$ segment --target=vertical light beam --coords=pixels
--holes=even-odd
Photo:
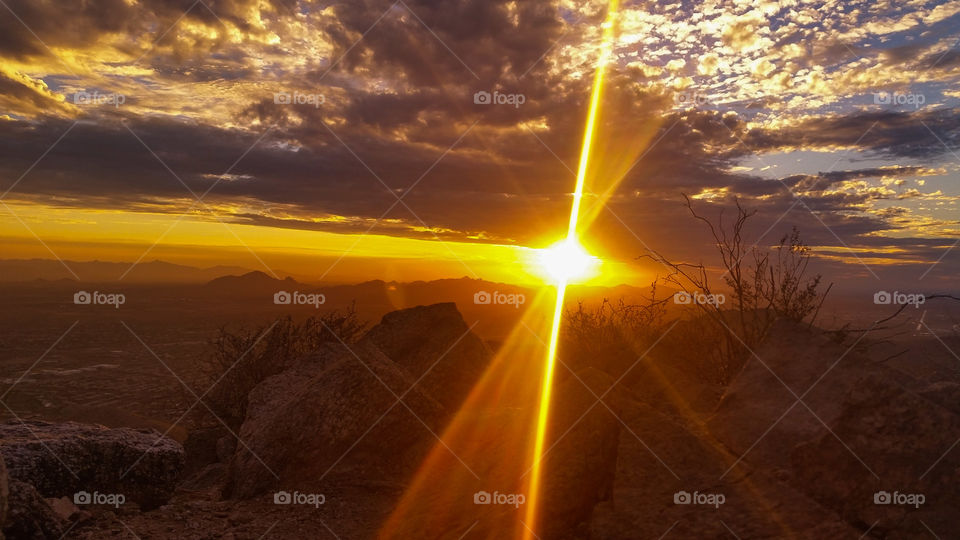
[[[525,513],[524,540],[530,540],[537,535],[533,532],[539,529],[538,518],[539,496],[542,470],[541,463],[545,444],[560,327],[566,290],[568,282],[567,278],[559,278],[556,283],[556,299],[552,321],[550,338],[545,363],[540,395],[536,437],[532,457],[533,462],[528,492],[529,500]],[[603,35],[599,58],[594,77],[588,113],[585,126],[566,241],[579,244],[577,227],[593,142],[596,120],[598,115],[607,63],[612,52],[615,22],[618,6],[618,0],[610,0],[606,20],[603,26]]]

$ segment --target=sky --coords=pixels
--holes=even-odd
[[[0,0],[0,258],[184,262],[201,266],[227,264],[327,281],[469,277],[524,282],[537,279],[530,259],[564,234],[607,3],[603,2],[462,0],[417,1],[100,0],[96,2]],[[794,1],[772,2],[622,2],[597,131],[598,137],[585,203],[590,218],[580,237],[604,262],[603,281],[647,283],[666,271],[642,255],[655,251],[675,260],[717,264],[710,235],[684,208],[684,194],[704,216],[732,215],[735,200],[756,212],[748,227],[749,243],[766,249],[796,226],[827,279],[878,288],[957,288],[960,232],[960,1]]]

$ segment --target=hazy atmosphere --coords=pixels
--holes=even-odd
[[[7,538],[361,538],[623,539],[628,538],[953,538],[960,515],[960,198],[960,1],[628,1],[0,0],[0,440],[0,527]]]

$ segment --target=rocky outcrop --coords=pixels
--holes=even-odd
[[[854,526],[885,537],[927,536],[926,526],[946,532],[960,519],[960,498],[955,489],[960,481],[960,453],[949,451],[960,436],[960,415],[940,403],[945,403],[954,386],[941,382],[927,386],[902,371],[878,364],[832,340],[822,332],[783,322],[778,323],[725,395],[714,417],[709,420],[709,431],[747,467],[781,479]],[[922,495],[922,504],[886,503],[884,497]]]
[[[25,422],[12,422],[0,425],[0,449],[11,479],[30,484],[44,497],[71,497],[80,492],[110,494],[122,494],[126,502],[135,502],[143,509],[150,509],[165,503],[172,495],[184,464],[184,452],[180,444],[153,430],[121,428],[111,429],[98,425],[29,421]]]
[[[800,442],[790,453],[792,471],[798,485],[823,505],[836,509],[849,523],[876,523],[876,533],[892,537],[922,536],[927,526],[936,531],[951,531],[960,520],[960,454],[953,448],[960,436],[960,416],[915,394],[906,391],[890,378],[871,373],[843,399],[843,412],[831,427],[832,433],[826,430],[809,440]],[[909,504],[910,495],[916,499],[917,504]],[[877,496],[886,497],[889,501],[877,500]]]
[[[830,510],[780,479],[742,463],[728,472],[736,457],[731,455],[707,433],[699,430],[640,401],[625,398],[618,414],[623,423],[618,449],[612,496],[594,506],[588,533],[573,538],[780,538],[818,540],[825,538],[857,540],[863,532],[844,522]]]
[[[293,367],[262,382],[250,394],[247,415],[239,433],[241,441],[231,465],[228,493],[234,497],[245,498],[275,489],[321,492],[321,482],[330,475],[347,475],[354,481],[398,481],[413,470],[434,440],[429,431],[437,429],[443,408],[414,384],[414,378],[367,341],[357,345],[327,344],[319,351],[302,359]]]
[[[4,463],[2,459],[0,459],[0,530],[6,522],[9,508],[9,480],[7,471]],[[0,540],[4,540],[4,536],[3,532],[0,532]]]
[[[411,374],[415,380],[422,378],[417,386],[441,403],[450,415],[455,412],[483,373],[492,356],[490,350],[480,338],[472,333],[453,303],[442,303],[428,306],[420,306],[388,313],[382,319],[381,323],[371,329],[365,337],[388,357]]]
[[[611,497],[616,467],[620,428],[615,397],[614,379],[605,373],[593,368],[588,368],[567,379],[555,389],[551,412],[549,452],[544,460],[542,539],[567,538],[572,531],[584,530],[595,505]],[[604,396],[603,403],[597,399]],[[610,389],[610,394],[604,395]]]
[[[38,491],[32,485],[12,479],[9,484],[10,494],[8,515],[4,528],[4,532],[10,539],[37,540],[56,539],[62,537],[65,523],[57,514]]]

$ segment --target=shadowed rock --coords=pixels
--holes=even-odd
[[[554,390],[551,415],[549,452],[544,460],[542,538],[547,539],[574,538],[573,532],[585,528],[595,505],[611,497],[617,461],[617,451],[620,433],[620,424],[615,415],[614,391],[605,396],[603,403],[597,401],[615,382],[608,374],[593,368],[588,368],[567,379]]]
[[[8,538],[23,540],[34,540],[57,539],[63,536],[64,522],[36,489],[32,485],[12,479],[9,484],[9,512],[3,529]]]
[[[960,497],[955,490],[960,480],[960,454],[948,451],[960,437],[960,416],[936,402],[945,399],[943,383],[924,389],[924,383],[899,370],[880,365],[830,339],[827,333],[780,321],[757,350],[757,358],[751,358],[731,386],[709,424],[710,431],[749,466],[779,478],[843,518],[850,525],[883,537],[927,537],[927,527],[948,532],[960,518]],[[875,493],[922,494],[923,504],[875,504]],[[804,399],[799,404],[794,394]]]
[[[250,394],[247,415],[239,434],[243,443],[238,445],[231,467],[228,493],[239,498],[250,497],[274,489],[322,492],[322,481],[329,475],[348,475],[351,481],[397,481],[416,466],[434,440],[429,430],[436,430],[443,408],[418,387],[411,388],[415,380],[369,342],[349,347],[339,344],[326,344],[316,353],[302,358],[291,368],[262,382]],[[403,396],[403,403],[397,403],[397,396]]]
[[[183,444],[185,453],[185,475],[191,475],[210,465],[227,461],[232,457],[233,449],[226,453],[226,449],[235,442],[235,438],[224,425],[202,427],[191,430]]]
[[[31,484],[44,497],[71,497],[81,491],[123,495],[127,502],[135,502],[143,509],[150,509],[165,503],[173,493],[184,464],[184,452],[180,444],[152,430],[122,428],[110,429],[103,426],[74,423],[29,422],[12,422],[0,425],[0,448],[11,479]]]
[[[0,529],[5,525],[7,518],[9,506],[9,480],[5,464],[1,458],[0,461]],[[4,540],[4,534],[0,531],[0,540]]]
[[[445,406],[449,415],[455,412],[483,373],[492,356],[490,350],[479,337],[472,333],[453,303],[442,303],[428,306],[420,306],[388,313],[383,317],[381,322],[366,334],[365,339],[373,343],[389,358],[405,369],[416,379],[423,378],[417,386]]]
[[[823,505],[836,509],[848,522],[875,526],[876,533],[893,537],[924,537],[928,528],[949,534],[960,520],[960,455],[954,447],[960,435],[960,416],[902,388],[889,378],[871,374],[843,399],[843,413],[831,427],[833,434],[824,430],[819,436],[800,443],[790,453],[792,470],[798,484]],[[924,498],[911,505],[906,497],[918,495]],[[875,496],[879,493],[888,500],[878,504]]]

